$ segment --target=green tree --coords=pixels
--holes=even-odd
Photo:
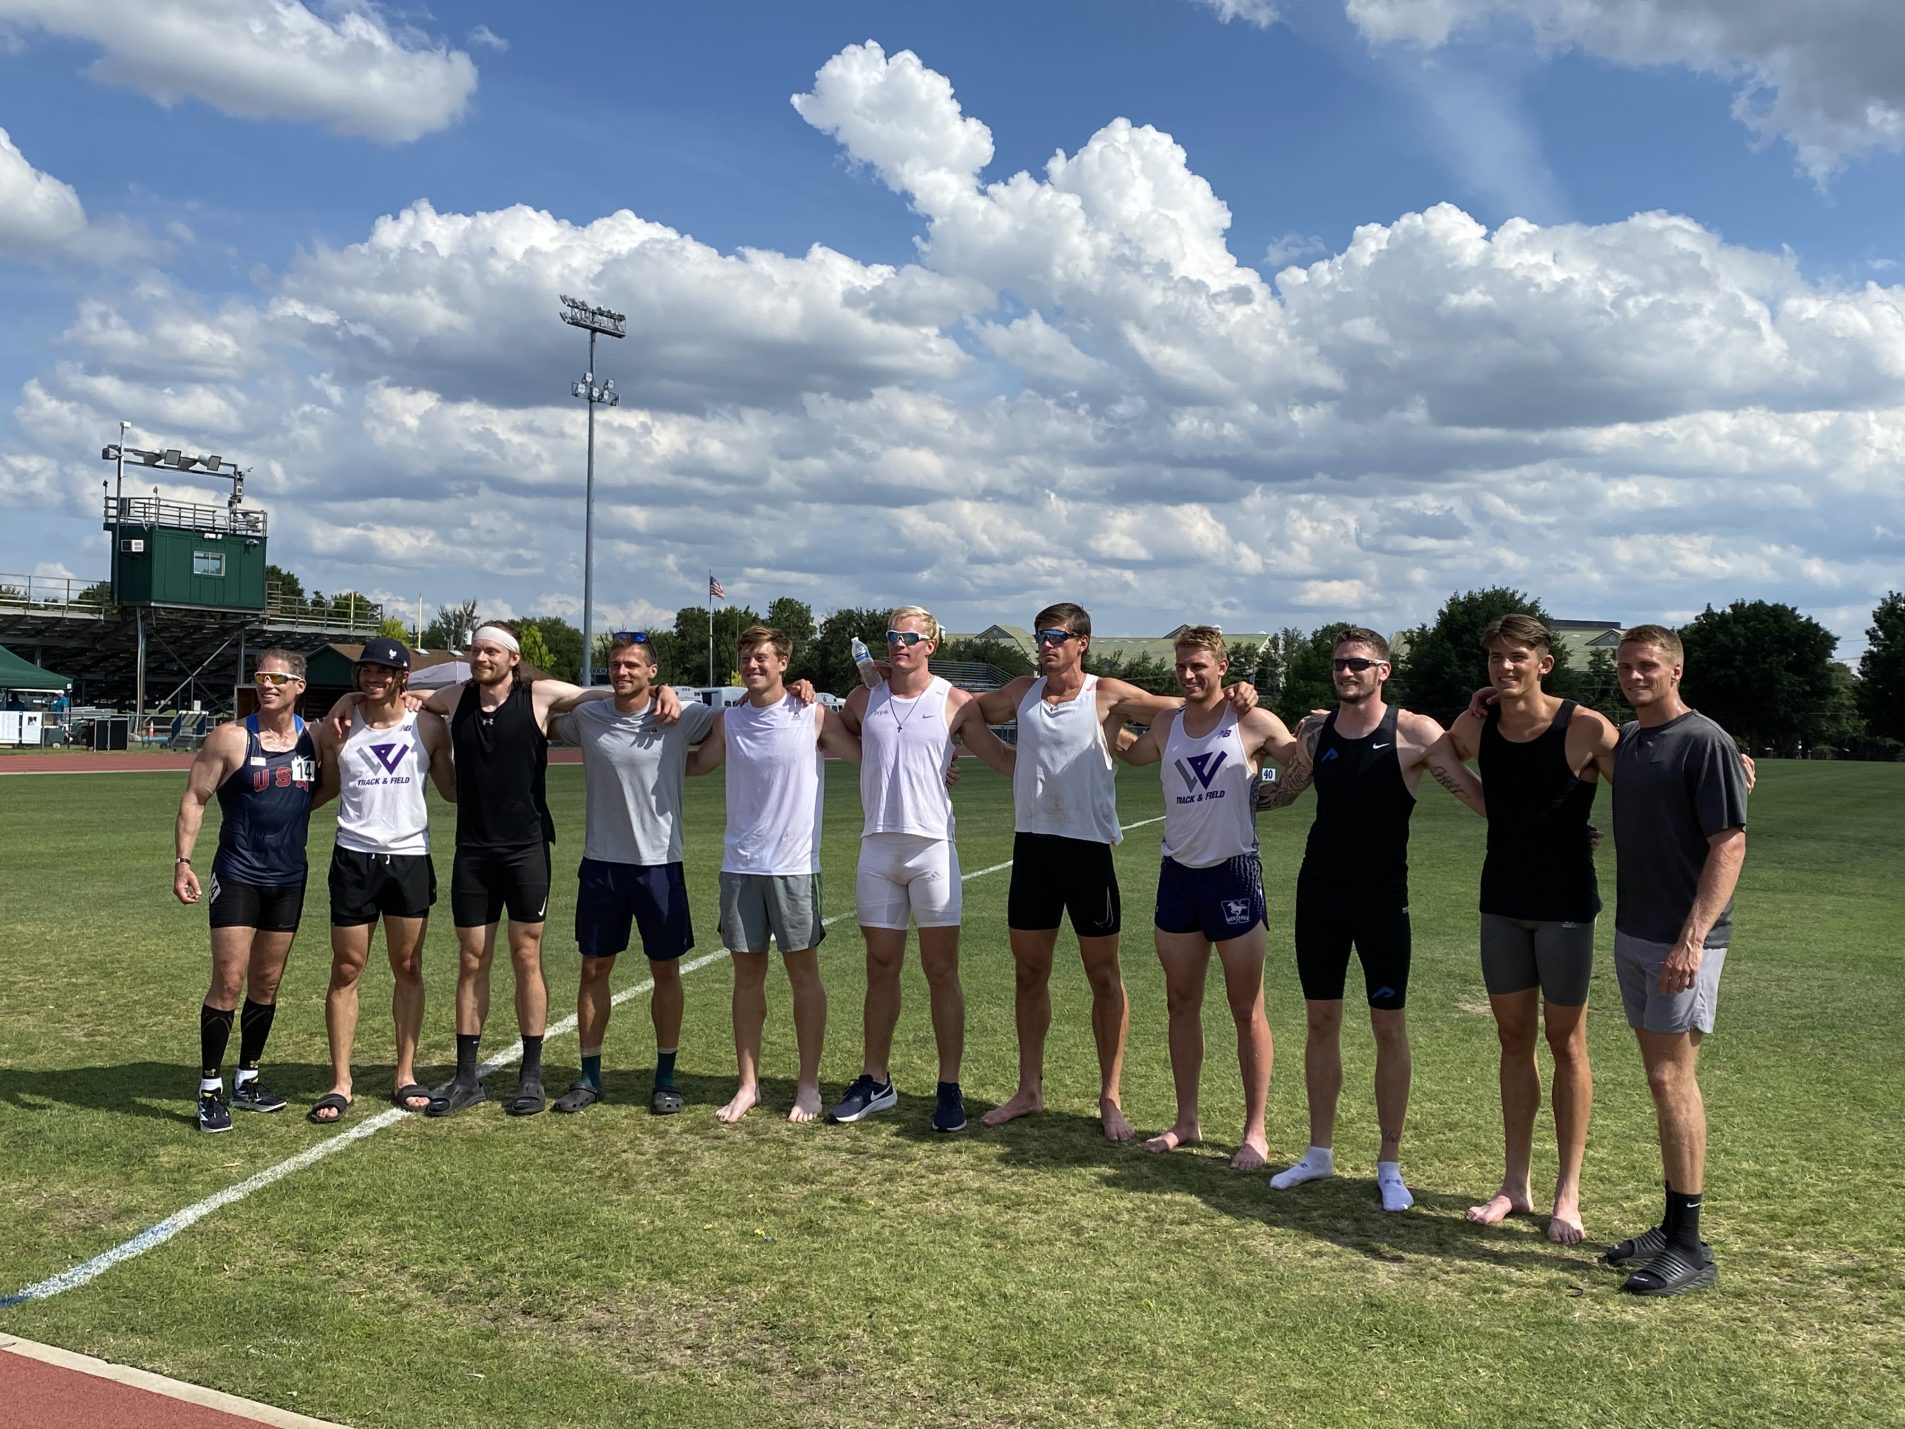
[[[267,563],[265,572],[268,592],[275,595],[283,602],[300,603],[306,599],[305,588],[300,577],[294,573],[271,563]]]
[[[974,639],[950,640],[935,657],[935,661],[941,660],[982,663],[992,665],[1010,678],[1034,673],[1034,663],[1016,644],[998,641],[985,641]]]
[[[748,606],[720,606],[713,613],[713,679],[709,679],[710,622],[708,609],[697,605],[678,609],[668,640],[656,640],[656,651],[665,680],[683,686],[725,685],[737,668],[737,638],[740,631],[762,622],[760,615]]]
[[[794,659],[800,658],[807,647],[813,643],[816,633],[816,623],[811,606],[792,597],[780,597],[770,603],[763,624],[781,630],[794,644]]]
[[[877,658],[884,654],[889,607],[873,608],[850,608],[833,611],[820,622],[814,645],[812,673],[808,676],[819,690],[845,696],[860,682],[851,654],[850,641],[857,635]]]
[[[1551,619],[1537,598],[1505,586],[1452,594],[1431,624],[1408,631],[1400,685],[1392,680],[1390,703],[1406,701],[1408,707],[1448,724],[1466,707],[1473,691],[1487,680],[1487,657],[1480,644],[1482,632],[1491,621],[1505,614],[1524,613],[1547,624]],[[1549,693],[1576,698],[1579,683],[1570,667],[1570,654],[1564,642],[1553,646],[1554,669],[1542,682]]]
[[[1872,738],[1905,740],[1905,595],[1893,590],[1880,600],[1873,612],[1871,626],[1866,630],[1867,648],[1859,662],[1858,704]]]
[[[381,620],[378,632],[379,636],[395,640],[408,646],[414,634],[401,618],[386,614]]]
[[[1293,731],[1298,721],[1314,709],[1335,707],[1337,703],[1330,663],[1336,642],[1342,631],[1351,628],[1347,622],[1335,622],[1321,627],[1294,645],[1285,643],[1283,677],[1274,702],[1276,712]],[[1284,632],[1284,637],[1294,637],[1298,632],[1291,630]]]
[[[424,649],[467,649],[477,625],[478,602],[472,599],[457,605],[440,606],[429,624],[425,627],[420,644]]]
[[[524,662],[552,675],[553,657],[539,627],[532,622],[523,622],[519,630],[520,657]]]
[[[1835,695],[1831,666],[1837,639],[1827,629],[1791,606],[1774,602],[1737,600],[1721,611],[1710,606],[1678,632],[1687,652],[1681,694],[1688,704],[1722,725],[1743,745],[1781,749],[1818,742],[1826,736]]]
[[[1572,697],[1603,714],[1618,725],[1631,717],[1631,710],[1626,704],[1619,690],[1617,667],[1613,652],[1603,647],[1596,647],[1590,653],[1586,668],[1578,683],[1578,690]]]
[[[569,682],[580,680],[582,639],[580,630],[566,620],[556,616],[532,616],[516,623],[523,646],[523,657],[538,665],[554,678]],[[544,660],[531,657],[528,636],[532,630],[535,634],[548,658]],[[595,668],[598,680],[602,679],[603,659],[598,657]],[[598,642],[606,650],[606,636],[598,633]]]

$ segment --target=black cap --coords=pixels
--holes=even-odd
[[[411,663],[409,651],[402,643],[388,637],[376,637],[366,642],[355,664],[359,666],[374,663],[408,671]]]

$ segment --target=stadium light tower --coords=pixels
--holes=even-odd
[[[601,405],[615,406],[620,402],[612,379],[597,384],[595,352],[597,334],[620,339],[625,337],[626,315],[560,294],[562,321],[589,332],[589,363],[582,380],[572,384],[572,395],[586,400],[588,407],[587,470],[585,489],[585,547],[582,676],[584,687],[593,684],[592,561],[593,475],[593,449],[596,406]]]

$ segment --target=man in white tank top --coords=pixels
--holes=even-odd
[[[396,1029],[395,1106],[417,1112],[427,1107],[432,1093],[414,1080],[414,1060],[424,1012],[421,951],[437,886],[429,846],[427,802],[423,782],[426,770],[445,800],[456,801],[455,775],[447,725],[433,712],[408,710],[404,696],[410,662],[408,650],[397,640],[380,637],[365,643],[353,673],[364,699],[351,714],[348,732],[341,740],[331,720],[314,726],[321,765],[319,792],[338,796],[337,837],[329,876],[333,962],[326,1002],[326,1023],[333,1074],[332,1088],[312,1107],[307,1119],[322,1126],[341,1120],[353,1100],[351,1057],[359,1010],[358,984],[368,958],[373,929],[381,914],[394,981],[392,1007]]]
[[[939,1066],[933,1128],[944,1133],[962,1130],[966,1122],[959,1080],[964,1034],[964,1003],[958,975],[958,941],[962,902],[951,797],[945,781],[955,734],[994,771],[1011,777],[1015,755],[987,728],[975,698],[932,674],[928,661],[940,645],[941,629],[927,610],[908,605],[892,612],[886,639],[890,676],[876,687],[855,689],[841,714],[861,742],[861,797],[865,817],[856,887],[859,920],[866,943],[865,1050],[862,1071],[830,1114],[838,1122],[855,1122],[897,1104],[890,1072],[891,1049],[901,1003],[900,980],[909,920],[918,927],[921,964],[928,983]]]
[[[1113,751],[1126,722],[1146,725],[1183,702],[1083,670],[1091,634],[1089,613],[1066,601],[1044,608],[1034,619],[1039,677],[1023,676],[978,697],[983,718],[990,726],[1017,722],[1017,764],[1014,778],[1015,836],[1008,906],[1009,935],[1016,966],[1015,1016],[1019,1047],[1019,1076],[1016,1094],[981,1119],[988,1127],[1043,1110],[1043,1052],[1051,1017],[1049,982],[1061,920],[1069,915],[1092,994],[1092,1023],[1101,1074],[1099,1112],[1106,1137],[1119,1142],[1133,1135],[1121,1109],[1121,1073],[1129,1010],[1119,960],[1121,902],[1112,851],[1122,838],[1116,807]],[[1240,683],[1225,693],[1243,711],[1255,705],[1255,689]]]
[[[724,1125],[738,1122],[760,1101],[759,1066],[766,1011],[767,950],[770,938],[779,949],[789,979],[799,1063],[796,1097],[787,1120],[808,1123],[820,1115],[819,1070],[827,1011],[816,951],[825,934],[821,910],[820,839],[824,792],[823,750],[856,763],[861,747],[840,719],[810,699],[788,692],[783,679],[793,650],[790,638],[777,629],[757,625],[740,633],[737,659],[748,699],[719,712],[707,737],[688,759],[687,773],[702,774],[725,765],[727,820],[720,877],[720,931],[734,966],[732,1012],[739,1082],[735,1096],[715,1114]]]
[[[1234,1021],[1246,1104],[1242,1143],[1230,1163],[1235,1170],[1255,1171],[1267,1164],[1265,1113],[1274,1047],[1262,997],[1266,945],[1265,906],[1253,808],[1257,768],[1264,753],[1286,765],[1296,757],[1296,742],[1280,718],[1264,707],[1240,715],[1226,703],[1220,683],[1229,662],[1222,632],[1211,626],[1180,630],[1175,650],[1176,675],[1186,697],[1183,710],[1160,717],[1122,756],[1132,765],[1162,764],[1165,824],[1155,918],[1155,944],[1166,978],[1170,1049],[1177,1108],[1173,1126],[1145,1143],[1147,1151],[1164,1152],[1201,1140],[1198,1105],[1204,1046],[1201,1016],[1210,950],[1216,946]]]

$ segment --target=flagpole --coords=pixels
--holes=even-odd
[[[714,659],[713,654],[714,647],[713,626],[713,588],[714,582],[711,569],[708,573],[707,599],[708,607],[708,686],[713,688]]]

